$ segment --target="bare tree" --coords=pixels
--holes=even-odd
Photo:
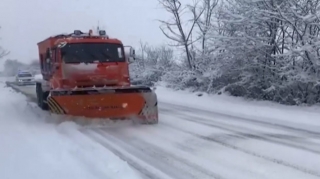
[[[7,51],[1,47],[0,48],[0,59],[1,59],[9,54],[9,51]]]
[[[146,58],[145,60],[145,55],[147,48],[148,44],[141,41],[140,42],[141,57],[139,59],[139,63],[142,68],[145,69],[145,64]]]
[[[4,49],[0,46],[0,59],[1,59],[9,54],[9,51],[8,51]],[[1,29],[1,25],[0,27]]]
[[[191,40],[191,37],[195,24],[202,14],[204,10],[200,11],[197,16],[190,20],[191,22],[191,26],[189,30],[187,32],[184,28],[184,26],[182,20],[182,15],[187,7],[189,7],[189,11],[191,7],[196,7],[197,1],[193,6],[189,6],[182,7],[181,1],[177,0],[158,0],[159,2],[164,8],[167,11],[173,16],[171,21],[166,21],[160,20],[160,21],[164,27],[165,26],[169,32],[166,32],[163,27],[159,26],[164,35],[169,39],[177,43],[176,46],[183,46],[185,51],[188,63],[189,68],[193,70],[192,56],[190,52],[189,45],[193,43]],[[177,27],[177,32],[173,29]]]
[[[213,13],[215,8],[218,4],[219,0],[202,0],[202,7],[199,7],[197,12],[197,7],[195,6],[190,6],[190,8],[196,23],[200,31],[201,37],[201,49],[203,54],[204,54],[206,50],[206,46],[207,34],[210,29],[213,25],[212,23]],[[199,15],[198,14],[203,12],[203,13],[198,19]]]

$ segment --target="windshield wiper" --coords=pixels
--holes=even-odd
[[[112,57],[108,54],[103,51],[101,52],[104,56],[105,57],[108,59],[109,62]]]
[[[96,60],[99,60],[100,61],[98,56],[98,59],[96,55],[95,57],[95,54],[90,52],[91,51],[86,52],[92,57],[92,60],[89,61],[92,62]],[[88,60],[89,60],[89,59],[88,58]]]

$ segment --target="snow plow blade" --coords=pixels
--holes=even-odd
[[[47,103],[51,112],[57,114],[83,117],[90,118],[105,118],[113,120],[133,119],[145,124],[153,124],[158,123],[158,114],[157,97],[154,91],[153,91],[148,87],[126,87],[124,88],[103,88],[71,90],[55,90],[51,91],[50,95],[47,99]]]

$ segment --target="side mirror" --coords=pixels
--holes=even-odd
[[[135,53],[135,49],[133,47],[129,46],[124,46],[129,48],[129,52],[127,54],[125,51],[126,57],[127,58],[129,63],[133,63],[134,62],[136,58]]]
[[[130,52],[129,57],[133,58],[135,61],[135,50],[132,46],[130,49]]]

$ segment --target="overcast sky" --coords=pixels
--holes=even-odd
[[[1,0],[0,7],[0,37],[0,45],[12,52],[7,58],[11,58],[26,62],[38,58],[37,49],[37,42],[41,41],[51,35],[59,33],[69,33],[76,29],[87,31],[92,27],[97,25],[99,20],[101,26],[104,27],[109,35],[121,39],[125,44],[132,45],[138,48],[140,39],[151,44],[160,44],[166,41],[166,40],[159,28],[159,22],[155,19],[169,19],[168,13],[162,9],[157,0],[65,0]]]

